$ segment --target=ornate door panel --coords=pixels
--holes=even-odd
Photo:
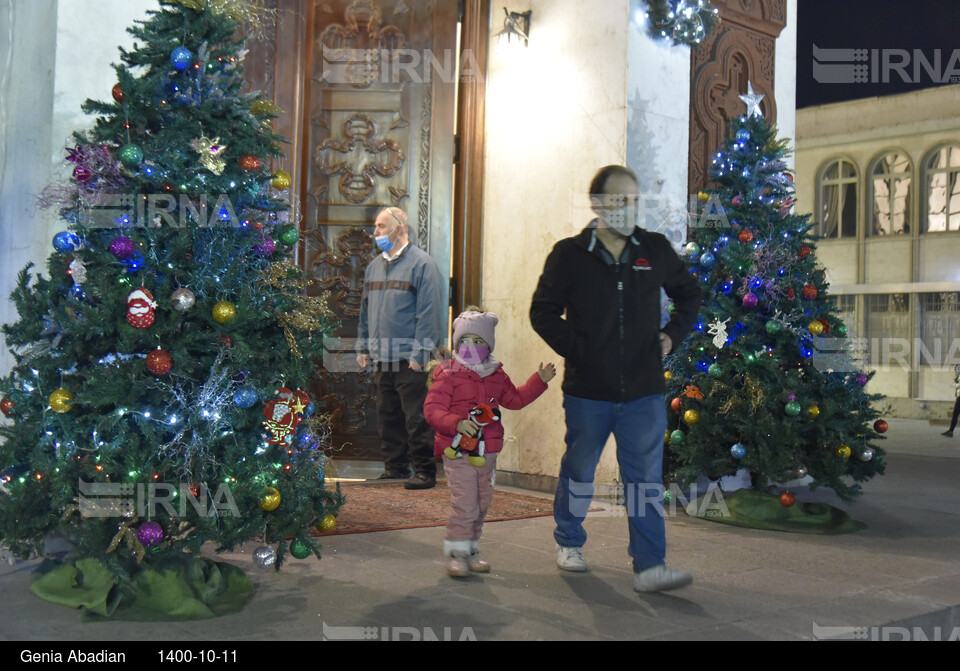
[[[720,10],[722,21],[712,35],[691,51],[691,88],[689,193],[696,193],[706,187],[713,157],[727,135],[730,119],[741,116],[745,110],[739,96],[746,93],[748,81],[752,82],[754,91],[765,96],[760,108],[770,123],[776,123],[776,103],[774,93],[775,42],[786,23],[786,0],[714,0],[713,4]]]
[[[346,444],[345,455],[378,458],[375,391],[371,374],[357,371],[353,341],[357,334],[364,268],[376,256],[372,235],[374,219],[384,206],[401,207],[408,215],[411,240],[430,253],[438,263],[442,277],[449,277],[453,188],[458,4],[456,0],[308,0],[306,10],[305,81],[300,140],[303,146],[300,173],[303,214],[303,264],[317,281],[318,290],[330,292],[330,307],[341,323],[333,348],[343,353],[326,357],[320,387],[312,391],[334,418],[334,442]],[[444,305],[448,298],[444,281]]]

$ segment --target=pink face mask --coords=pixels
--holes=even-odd
[[[478,365],[487,359],[490,351],[489,345],[461,345],[458,351],[459,357],[465,362],[470,365]]]

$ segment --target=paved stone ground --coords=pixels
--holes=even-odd
[[[250,555],[253,546],[223,558],[244,568],[256,583],[254,599],[242,613],[209,621],[186,623],[81,623],[78,613],[38,600],[26,590],[35,561],[0,567],[0,640],[282,641],[331,639],[343,636],[469,638],[481,640],[805,640],[849,635],[852,629],[897,624],[908,630],[921,625],[929,638],[934,636],[933,627],[960,627],[960,441],[939,436],[945,427],[918,420],[892,420],[887,442],[888,474],[865,484],[863,498],[852,505],[830,500],[870,526],[856,535],[814,536],[741,529],[679,515],[668,519],[668,563],[692,570],[694,585],[668,594],[636,594],[632,589],[625,518],[594,516],[585,523],[590,537],[584,551],[592,570],[583,574],[564,573],[556,569],[551,517],[487,524],[483,550],[495,569],[490,575],[459,581],[446,577],[439,553],[443,528],[418,529],[324,538],[324,560],[291,560],[280,574],[254,570]]]

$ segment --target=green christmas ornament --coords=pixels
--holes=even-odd
[[[833,332],[836,336],[841,337],[845,337],[848,332],[846,325],[841,323],[833,328]]]
[[[708,375],[713,378],[718,379],[723,376],[723,370],[718,364],[714,363],[709,366],[708,371]]]
[[[295,244],[299,241],[300,235],[296,227],[289,225],[290,226],[285,226],[280,230],[278,235],[280,242],[287,246],[291,246]]]
[[[119,149],[119,157],[122,164],[128,168],[137,167],[142,163],[144,156],[142,149],[138,146],[134,144],[127,144]]]
[[[785,411],[789,416],[794,417],[798,416],[801,412],[801,408],[800,404],[794,401],[788,402],[785,407]]]
[[[679,445],[683,443],[685,438],[684,432],[680,430],[676,430],[671,433],[670,439],[670,443],[674,445]]]
[[[781,330],[781,323],[771,320],[766,323],[765,328],[769,335],[777,335]]]
[[[290,552],[292,556],[298,559],[304,559],[308,557],[312,554],[312,550],[308,545],[298,538],[295,538],[290,544]]]

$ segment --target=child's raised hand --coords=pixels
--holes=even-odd
[[[538,373],[541,379],[544,383],[548,383],[551,380],[556,376],[556,368],[554,364],[550,363],[545,366],[541,363],[538,370]]]

